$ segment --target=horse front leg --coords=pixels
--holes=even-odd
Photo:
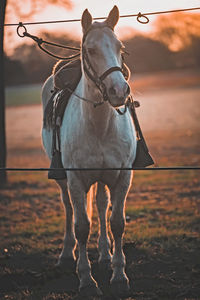
[[[68,178],[68,183],[70,194],[74,209],[75,227],[75,233],[78,244],[79,252],[79,256],[77,264],[77,269],[80,282],[79,288],[80,292],[84,297],[95,296],[99,296],[102,294],[95,281],[91,274],[91,266],[88,258],[87,249],[87,243],[89,235],[90,229],[90,222],[87,213],[87,195],[82,185],[80,180],[78,180],[76,176],[71,173]]]
[[[126,275],[125,270],[125,266],[126,262],[122,247],[122,238],[124,233],[125,221],[125,202],[128,191],[130,186],[131,176],[131,172],[124,172],[122,171],[119,179],[115,187],[110,189],[111,194],[112,212],[111,219],[110,217],[111,229],[114,240],[114,251],[112,261],[113,274],[111,280],[111,288],[114,295],[123,296],[127,294],[129,290],[129,281]]]
[[[66,180],[58,180],[57,183],[59,186],[61,190],[61,198],[64,206],[65,212],[65,226],[64,245],[62,251],[59,257],[59,259],[57,265],[63,269],[68,270],[74,271],[76,267],[75,256],[74,251],[76,243],[74,229],[73,210],[71,201],[69,197],[68,191],[67,182]]]

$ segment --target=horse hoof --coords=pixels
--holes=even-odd
[[[128,281],[124,280],[122,281],[115,281],[111,282],[111,291],[112,295],[116,297],[117,295],[117,297],[126,298],[130,296],[130,287]]]
[[[90,285],[83,287],[80,288],[80,296],[83,297],[101,297],[103,295],[101,290],[94,284],[95,285]]]
[[[76,261],[72,258],[59,257],[58,262],[57,261],[56,267],[60,268],[63,271],[73,273],[71,272],[76,272]]]

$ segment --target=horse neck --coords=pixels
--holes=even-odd
[[[95,132],[102,136],[106,134],[111,127],[110,124],[113,120],[115,115],[115,112],[111,105],[110,105],[108,101],[107,101],[100,105],[96,107],[91,103],[83,101],[81,101],[82,111],[84,119],[87,120],[89,126],[93,128]],[[94,101],[92,102],[103,101],[103,98],[100,92],[96,87],[93,82],[92,82],[86,78],[86,77],[83,72],[81,82],[82,96],[87,99]]]

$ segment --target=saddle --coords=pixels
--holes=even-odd
[[[69,99],[72,93],[76,88],[81,78],[82,73],[81,68],[81,62],[79,58],[68,63],[64,61],[60,61],[54,66],[52,76],[53,74],[54,90],[52,91],[52,95],[48,102],[44,112],[44,116],[43,121],[44,128],[53,128],[54,126],[53,122],[55,115],[60,117],[60,121],[62,124],[63,115]]]
[[[44,116],[43,120],[44,124],[44,128],[52,128],[53,132],[52,147],[52,158],[49,172],[48,173],[48,178],[57,180],[66,178],[66,173],[63,167],[61,159],[60,138],[60,127],[62,123],[63,116],[69,99],[71,95],[76,88],[81,78],[82,73],[81,68],[81,63],[80,59],[78,59],[67,63],[60,61],[54,66],[53,72],[54,90],[52,91],[52,95],[48,102],[44,112]],[[130,96],[128,105],[135,127],[137,135],[137,146],[136,157],[133,163],[132,167],[137,168],[145,167],[155,164],[150,154],[139,124],[136,113],[135,108],[138,106],[136,101],[133,101],[131,96]],[[125,64],[124,69],[124,76],[127,81],[129,74],[129,69]]]

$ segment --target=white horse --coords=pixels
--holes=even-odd
[[[122,247],[122,239],[124,231],[125,221],[124,207],[127,194],[129,190],[132,177],[132,171],[116,170],[103,170],[103,168],[116,168],[131,167],[136,155],[136,135],[134,126],[129,110],[122,116],[115,110],[126,103],[130,90],[128,85],[122,73],[122,60],[121,53],[123,46],[114,33],[114,28],[120,18],[118,9],[115,5],[104,22],[92,22],[92,17],[86,8],[82,16],[83,39],[81,53],[82,77],[75,91],[71,96],[65,111],[60,133],[61,143],[62,163],[65,168],[102,168],[102,170],[90,171],[66,171],[67,180],[58,180],[57,182],[60,187],[66,214],[66,227],[63,250],[59,258],[59,264],[64,266],[71,261],[75,262],[74,250],[77,242],[79,251],[77,270],[80,282],[80,292],[88,296],[102,294],[91,274],[91,268],[87,253],[87,242],[90,230],[90,219],[88,215],[88,197],[92,190],[92,186],[97,183],[96,200],[100,222],[100,230],[98,242],[99,258],[99,264],[107,265],[111,264],[113,271],[112,277],[110,282],[112,291],[118,295],[125,293],[129,288],[129,281],[125,273],[125,258]],[[106,223],[109,197],[112,205],[112,212],[110,221],[114,244],[113,256],[110,251],[110,242]],[[53,78],[51,75],[44,85],[42,94],[43,108],[45,108],[53,88]],[[52,130],[43,128],[43,144],[48,155],[51,160]],[[82,101],[79,97],[94,101],[94,103],[104,101],[103,105],[96,107],[89,102]]]

